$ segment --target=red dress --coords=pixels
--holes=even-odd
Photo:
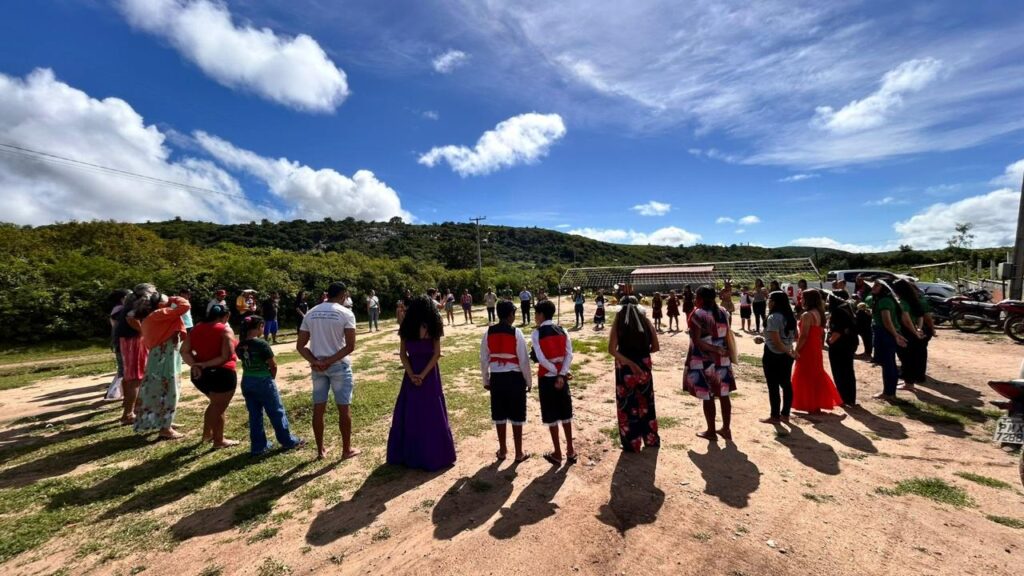
[[[833,381],[823,368],[823,328],[819,326],[810,326],[808,338],[795,363],[792,378],[793,398],[792,409],[805,412],[814,412],[822,410],[829,410],[844,403]]]

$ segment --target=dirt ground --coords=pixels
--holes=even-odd
[[[277,536],[253,546],[225,531],[195,536],[173,549],[89,568],[95,574],[127,573],[132,565],[145,564],[145,574],[196,575],[215,560],[226,574],[259,574],[259,559],[274,557],[294,573],[387,574],[618,574],[783,575],[882,574],[1019,575],[1024,564],[1024,531],[994,523],[986,515],[1024,518],[1024,504],[1014,456],[991,443],[990,400],[997,398],[985,382],[1015,376],[1024,350],[1001,335],[966,335],[944,328],[930,346],[929,383],[902,397],[953,410],[967,421],[938,423],[926,418],[898,413],[869,397],[881,389],[880,370],[861,360],[856,364],[861,407],[811,419],[798,418],[781,430],[757,422],[768,413],[768,401],[761,368],[750,360],[762,353],[751,335],[739,334],[738,392],[733,401],[733,442],[710,443],[694,436],[704,423],[698,401],[680,392],[682,358],[688,341],[686,334],[663,334],[654,367],[663,448],[627,455],[616,448],[607,431],[615,426],[612,362],[601,350],[578,356],[591,360],[575,370],[592,382],[573,393],[580,464],[556,469],[537,456],[520,465],[495,462],[493,433],[457,438],[458,461],[451,469],[433,474],[414,472],[381,486],[366,482],[367,470],[344,462],[326,473],[327,477],[351,480],[331,505],[318,501],[310,511],[285,520]],[[53,421],[65,418],[56,409],[98,402],[98,389],[109,377],[48,381],[0,393],[0,422],[44,413]],[[913,495],[894,496],[877,493],[904,479],[936,477],[965,490],[977,505],[958,508]],[[59,553],[10,560],[6,569],[11,574],[50,574],[67,556]],[[551,448],[533,392],[525,442],[535,455]],[[298,362],[286,366],[277,380],[282,389],[306,390],[308,381],[288,378],[307,369]],[[1012,484],[1009,490],[975,484],[954,474],[971,472]],[[590,306],[586,328],[569,332],[574,340],[590,341],[607,336],[593,331]],[[482,325],[451,327],[452,335],[480,335]],[[367,339],[366,343],[398,342],[393,330]],[[0,447],[19,441],[10,429],[0,429]],[[562,301],[562,325],[572,325],[572,306]],[[378,362],[399,362],[393,350],[382,350]],[[275,504],[275,510],[290,507],[287,493]],[[55,391],[66,392],[55,408]],[[308,422],[294,424],[308,435]],[[174,504],[159,509],[173,516]]]

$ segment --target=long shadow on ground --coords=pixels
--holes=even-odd
[[[383,464],[374,470],[350,499],[339,503],[331,508],[323,511],[312,521],[306,536],[307,542],[313,545],[323,546],[369,525],[386,510],[389,501],[419,486],[440,475],[443,471],[427,472]]]
[[[235,496],[218,506],[197,511],[182,518],[169,529],[178,541],[195,537],[213,534],[225,531],[271,512],[275,503],[282,497],[334,469],[336,464],[325,466],[317,470],[303,474],[299,473],[312,466],[313,462],[305,462],[295,466],[283,474],[266,479],[247,491]]]
[[[859,432],[844,425],[840,419],[836,418],[827,418],[814,423],[813,427],[817,430],[827,435],[848,447],[855,450],[866,453],[874,454],[878,453],[878,449],[870,439]]]
[[[846,408],[848,416],[861,423],[871,431],[881,437],[889,439],[900,440],[908,437],[905,427],[901,423],[882,418],[859,405]]]
[[[25,463],[0,472],[0,488],[23,487],[40,480],[65,474],[83,464],[106,457],[118,452],[139,448],[149,443],[144,437],[132,434],[110,438],[58,452]]]
[[[823,474],[836,475],[840,473],[839,456],[831,445],[823,443],[808,435],[797,425],[790,423],[788,435],[776,435],[776,441],[788,448],[797,461]]]
[[[648,448],[639,453],[621,451],[611,480],[609,504],[602,506],[597,517],[601,522],[615,528],[623,535],[630,529],[643,524],[654,523],[665,500],[665,493],[655,485],[657,465],[659,453],[658,448]]]
[[[761,474],[757,466],[748,459],[747,455],[740,451],[735,443],[728,441],[723,449],[715,442],[709,442],[707,454],[702,454],[689,450],[689,457],[700,470],[705,483],[705,493],[714,496],[727,505],[736,508],[746,508],[749,504],[749,496],[759,488]]]
[[[434,537],[441,540],[450,539],[464,531],[473,529],[482,525],[496,513],[512,494],[517,464],[513,463],[507,470],[499,471],[499,463],[495,462],[481,468],[471,477],[462,477],[457,480],[436,505],[432,512],[432,520],[435,526]]]
[[[506,539],[517,535],[524,526],[535,524],[547,518],[555,515],[558,507],[552,500],[565,482],[568,466],[560,468],[552,466],[542,475],[533,480],[519,495],[510,507],[501,509],[501,516],[492,526],[489,532],[495,538]]]

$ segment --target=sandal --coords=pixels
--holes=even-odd
[[[551,464],[555,466],[561,466],[563,460],[559,457],[556,458],[553,453],[547,453],[542,457]]]
[[[531,458],[533,454],[529,453],[524,453],[522,457],[516,458],[514,460],[515,463],[522,463]]]
[[[496,459],[500,462],[506,460],[507,456],[507,451],[504,451],[498,450],[495,454]]]
[[[566,457],[566,461],[570,464],[576,464],[578,461],[578,454],[576,453],[571,454],[573,455],[567,455]]]

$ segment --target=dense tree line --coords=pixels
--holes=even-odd
[[[744,245],[676,247],[614,245],[543,229],[482,226],[484,269],[480,277],[476,269],[476,226],[468,224],[409,225],[397,220],[385,223],[366,223],[349,219],[340,221],[261,223],[225,225],[177,220],[137,225],[107,222],[69,223],[38,227],[0,226],[0,319],[5,327],[0,339],[17,342],[102,335],[105,331],[109,292],[149,280],[168,293],[189,287],[198,309],[216,288],[225,288],[233,298],[242,288],[281,292],[285,311],[290,310],[296,292],[308,290],[314,303],[329,282],[340,279],[350,284],[358,311],[368,289],[376,289],[387,312],[405,290],[422,291],[429,287],[471,290],[478,299],[488,286],[517,290],[524,285],[556,291],[559,277],[574,261],[580,266],[629,265],[799,257],[813,257],[821,270],[867,267],[901,269],[911,265],[949,260],[954,253],[944,250],[926,252],[909,249],[879,254],[852,254],[839,251],[798,247],[771,249]],[[1002,259],[1003,250],[968,251],[968,259]]]

